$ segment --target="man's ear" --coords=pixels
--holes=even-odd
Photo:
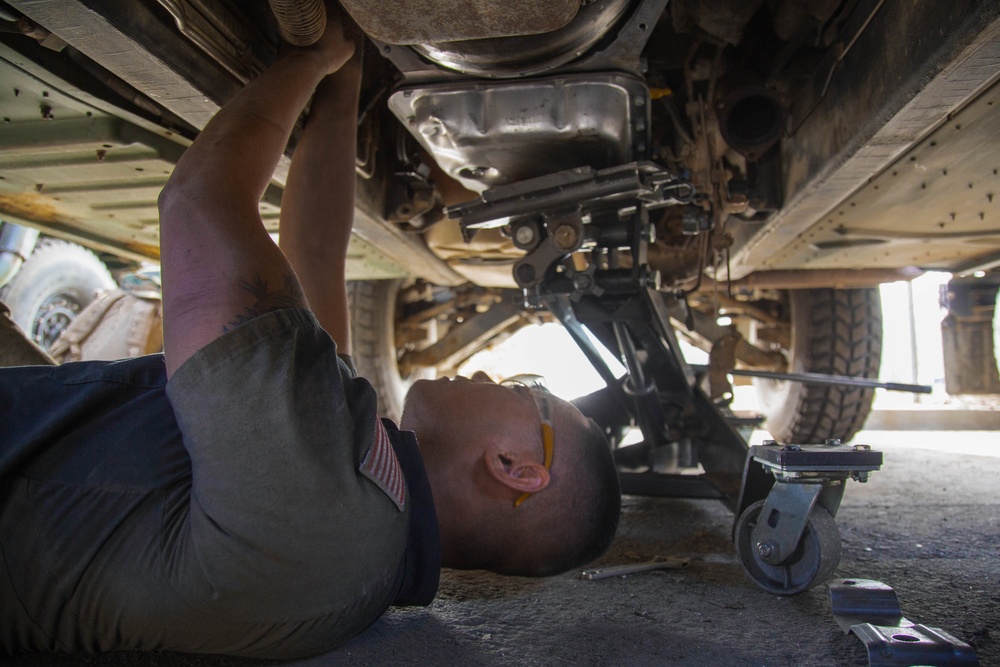
[[[493,478],[505,486],[520,492],[535,493],[545,488],[549,484],[550,478],[549,471],[540,463],[525,458],[520,454],[512,454],[498,448],[489,448],[484,454],[484,459],[488,470]]]

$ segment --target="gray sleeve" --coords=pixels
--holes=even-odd
[[[262,604],[277,616],[303,618],[330,612],[330,597],[350,599],[394,578],[405,547],[407,518],[385,493],[357,470],[378,432],[374,392],[366,380],[354,379],[336,353],[335,344],[308,311],[288,310],[264,314],[209,344],[181,366],[168,382],[167,391],[192,462],[189,533],[177,551],[189,550],[178,567],[197,571],[178,577],[179,586],[201,588],[185,594],[214,596],[218,613],[243,614],[248,605]]]

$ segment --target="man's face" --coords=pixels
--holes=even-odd
[[[449,449],[475,443],[486,435],[506,433],[517,435],[522,425],[538,422],[536,407],[531,399],[509,387],[498,385],[481,372],[470,378],[460,376],[415,382],[407,393],[401,423],[402,428],[415,430],[423,446],[441,446],[441,434],[448,434]]]
[[[491,444],[523,452],[540,461],[545,457],[539,409],[531,393],[524,388],[497,385],[483,373],[476,373],[470,378],[459,376],[452,379],[424,380],[414,383],[407,394],[401,421],[401,428],[415,431],[424,456],[461,457],[481,455],[483,445]],[[560,430],[575,422],[586,429],[586,420],[572,404],[551,396],[549,401],[556,424],[555,429],[558,439]],[[561,445],[564,450],[572,442]]]
[[[453,519],[464,515],[477,516],[481,503],[518,495],[495,482],[487,466],[498,456],[541,462],[544,455],[539,416],[532,397],[491,382],[483,375],[473,379],[462,377],[418,381],[412,385],[406,397],[400,427],[414,431],[434,493],[435,502],[440,518]]]

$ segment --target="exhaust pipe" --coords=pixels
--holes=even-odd
[[[326,14],[323,0],[269,0],[269,6],[277,19],[281,37],[294,46],[308,46],[318,41],[325,31],[326,25]]]
[[[784,109],[777,97],[770,91],[759,85],[750,85],[733,90],[726,95],[715,105],[721,133],[725,141],[735,150],[749,159],[757,159],[772,146],[782,136],[785,114]]]

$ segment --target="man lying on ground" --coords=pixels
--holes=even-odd
[[[344,268],[352,221],[357,112],[361,67],[354,43],[334,14],[319,44],[284,55],[222,108],[181,159],[160,198],[165,353],[127,360],[0,369],[0,644],[6,651],[168,650],[291,659],[327,651],[372,624],[390,605],[428,604],[435,595],[441,566],[522,575],[550,575],[597,558],[609,544],[617,524],[621,498],[612,457],[600,430],[571,405],[536,389],[462,379],[415,382],[406,399],[400,430],[377,417],[373,387],[351,372]],[[295,152],[282,204],[279,251],[262,225],[257,206],[298,116],[312,97],[310,116]]]

